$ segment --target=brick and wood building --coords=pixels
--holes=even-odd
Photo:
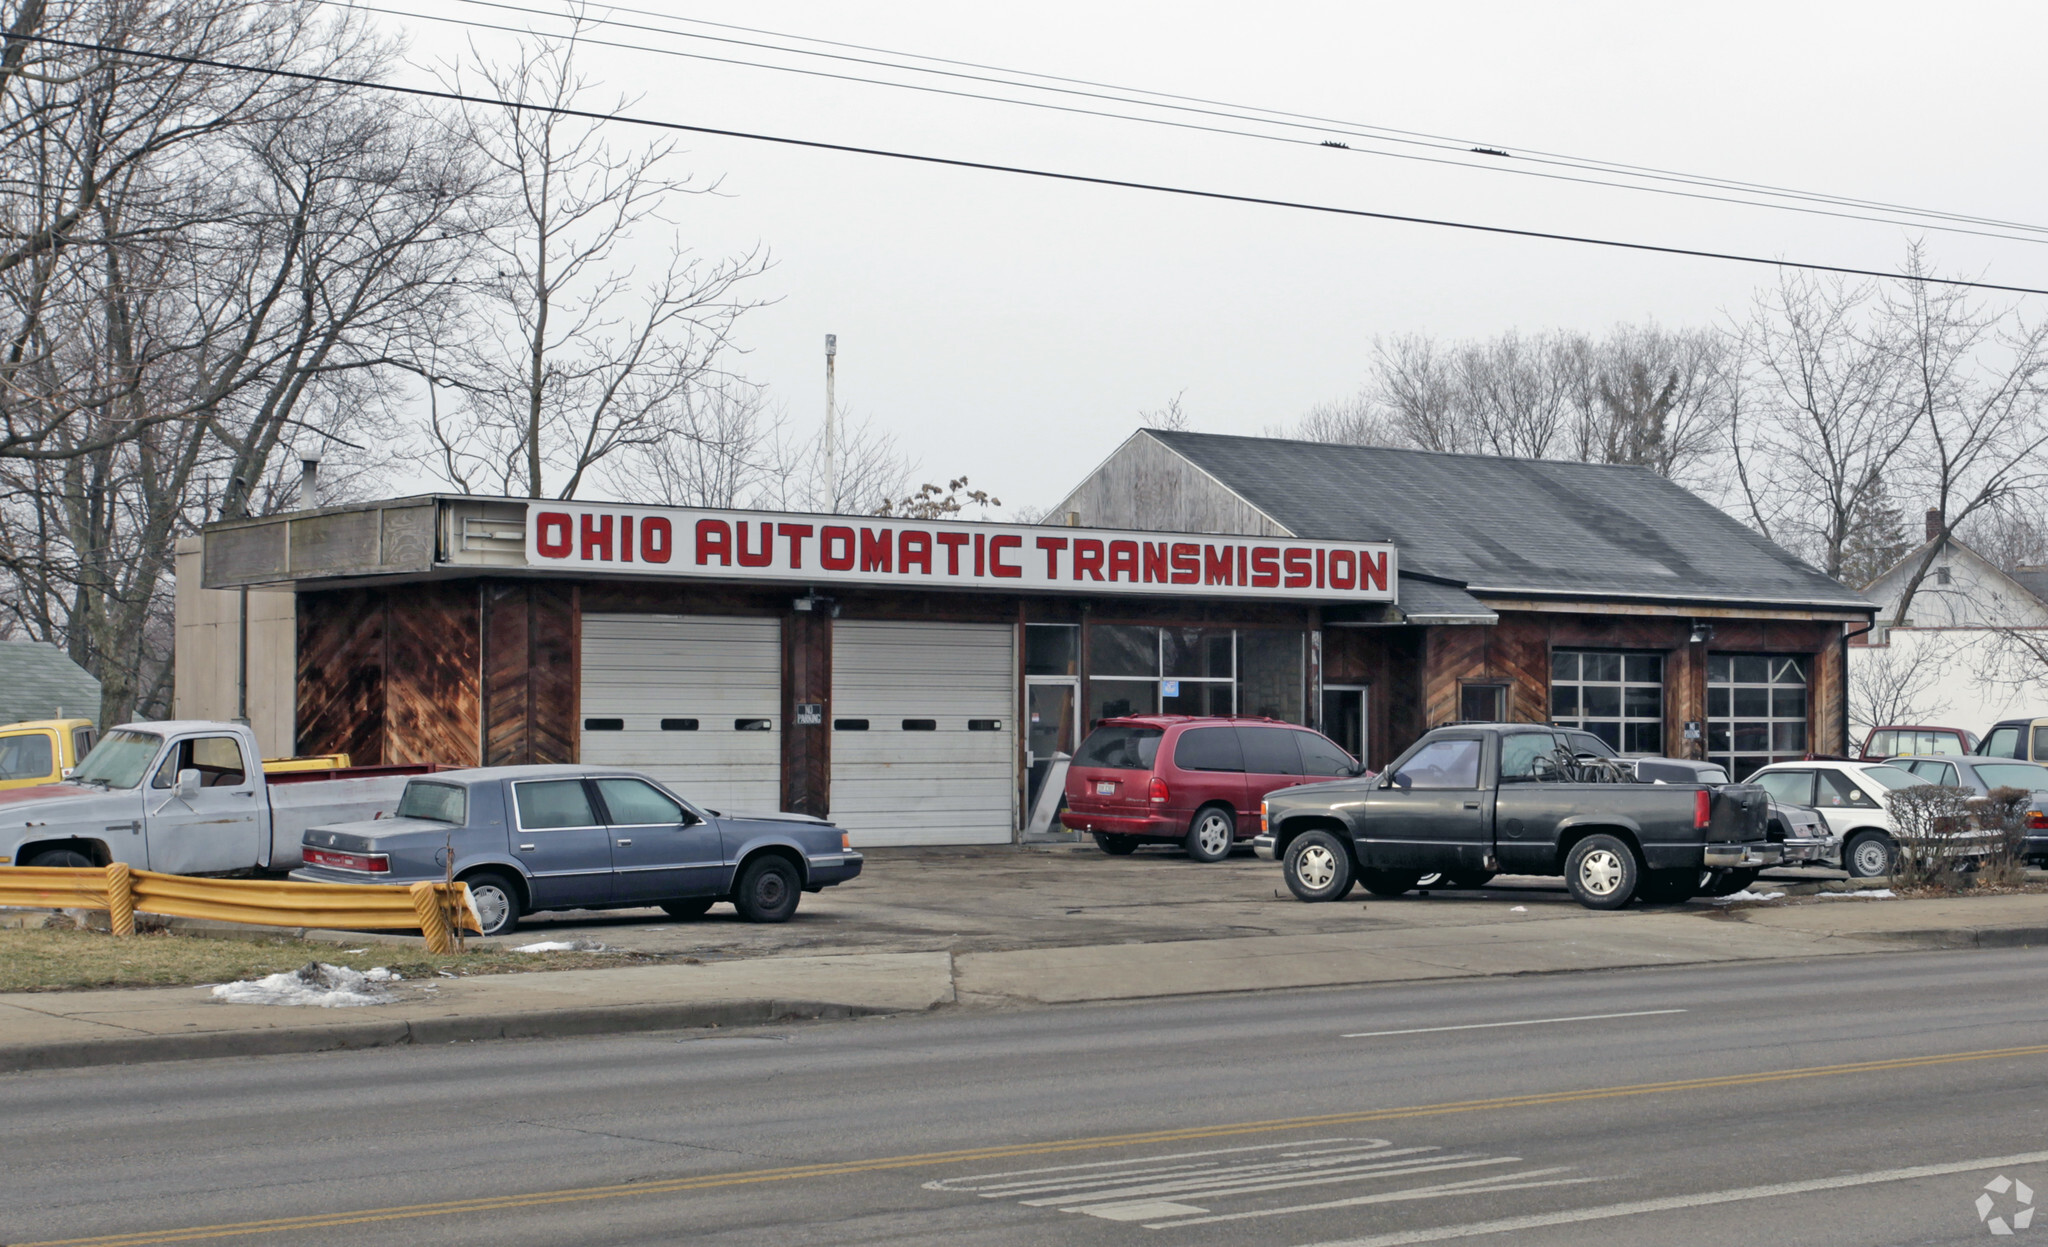
[[[713,808],[794,810],[833,817],[867,844],[1000,842],[1045,829],[1051,812],[1039,789],[1094,719],[1127,712],[1263,714],[1316,725],[1379,768],[1435,723],[1480,717],[1581,724],[1631,753],[1709,753],[1742,772],[1769,759],[1841,750],[1843,625],[1868,622],[1871,606],[1680,488],[1644,470],[1149,431],[1138,433],[1065,499],[1048,524],[1029,526],[430,496],[213,525],[204,536],[204,586],[295,594],[290,735],[300,752],[348,752],[359,763],[495,764],[578,760],[642,768]]]

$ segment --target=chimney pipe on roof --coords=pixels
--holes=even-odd
[[[300,509],[312,509],[319,507],[318,494],[321,457],[318,447],[300,453],[301,476],[298,503]]]
[[[1931,508],[1926,511],[1925,518],[1925,540],[1932,541],[1938,538],[1941,534],[1943,526],[1942,512],[1938,509]]]

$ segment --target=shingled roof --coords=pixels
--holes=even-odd
[[[1757,534],[1708,502],[1647,468],[1341,445],[1245,436],[1152,430],[1147,433],[1300,538],[1391,541],[1398,549],[1401,569],[1461,582],[1478,594],[1627,597],[1870,610],[1867,600]]]
[[[55,647],[41,642],[0,640],[0,724],[57,717],[60,710],[65,717],[96,719],[100,713],[101,683]]]

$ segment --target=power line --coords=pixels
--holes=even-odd
[[[1318,131],[1365,132],[1377,139],[1457,152],[1508,155],[1495,144],[1345,120],[1004,67],[657,12],[620,5],[606,5],[609,11],[902,58],[1121,93],[1113,96],[932,69],[706,35],[661,27],[644,28],[603,18],[591,19],[596,24],[624,25],[682,37],[733,43],[801,55],[828,57],[922,73],[941,74],[1035,90],[1087,96],[1155,108],[1208,113],[1212,109],[1230,110],[1210,115]],[[2047,233],[2048,226],[1851,197],[1523,148],[1512,159],[1780,197],[1897,212],[1909,215]],[[479,0],[457,0],[550,16],[560,14]],[[1522,172],[1488,164],[1448,162],[1469,168]]]
[[[1469,222],[1131,180],[730,129],[450,91],[168,53],[131,49],[25,33],[10,38],[118,57],[132,57],[322,85],[372,90],[442,101],[702,135],[953,168],[1239,204],[1623,250],[2006,293],[2048,295],[2048,289],[1922,274],[1895,272]]]
[[[2017,223],[1986,222],[2003,228],[1983,229],[1843,211],[1719,195],[1502,165],[1331,143],[1323,140],[1242,130],[1227,127],[1025,99],[785,65],[601,39],[579,33],[563,35],[494,23],[383,8],[356,0],[320,0],[333,7],[399,18],[427,20],[477,30],[572,39],[589,45],[832,80],[1093,117],[1293,145],[1340,150],[1361,155],[1379,156],[1484,172],[1505,173],[1534,178],[1772,210],[1946,232],[2035,245],[2048,244],[2048,228]],[[589,24],[688,38],[709,39],[798,55],[830,55],[668,29],[593,17]],[[561,17],[556,12],[495,0],[457,0],[461,3],[548,18]],[[1306,127],[1293,122],[1268,123],[1253,117],[1238,117],[1254,124],[1280,124],[1324,134],[1341,133],[1353,137],[1382,137],[1328,126]],[[1912,216],[1954,220],[1973,220],[1955,215],[1902,207],[1894,210]],[[959,74],[947,75],[1030,90],[1047,90],[1030,84]],[[859,58],[833,56],[838,59],[912,72],[938,72]],[[1147,107],[1172,107],[1085,92],[1063,92]],[[2033,237],[2002,232],[2005,227],[2039,233]],[[1238,115],[1183,108],[1182,112],[1199,112],[1214,116]],[[1791,195],[1812,201],[1812,196]],[[1488,151],[1506,157],[1508,153]]]

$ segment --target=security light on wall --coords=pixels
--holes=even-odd
[[[1712,639],[1714,632],[1712,625],[1705,622],[1695,621],[1692,625],[1689,641],[1694,644],[1703,644],[1708,642]]]

